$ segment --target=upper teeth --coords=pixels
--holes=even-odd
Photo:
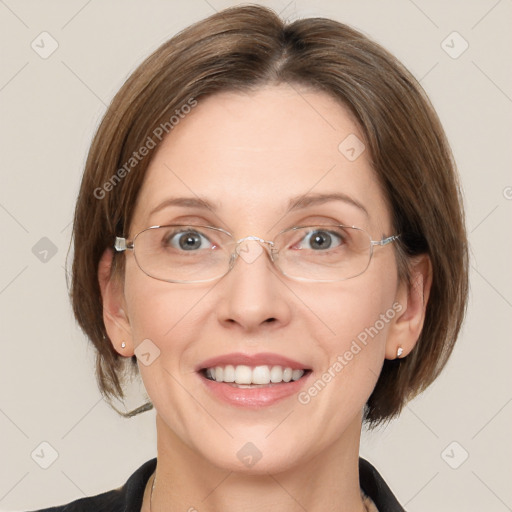
[[[220,382],[243,384],[264,384],[286,382],[298,380],[304,374],[304,370],[293,370],[289,367],[275,366],[261,366],[251,367],[244,365],[228,365],[224,366],[219,366],[206,369],[206,376],[211,379]]]

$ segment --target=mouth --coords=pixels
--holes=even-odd
[[[201,381],[208,396],[218,402],[239,408],[252,409],[259,409],[283,402],[297,395],[307,384],[313,369],[307,367],[305,362],[301,362],[276,353],[264,353],[250,354],[238,352],[217,356],[203,361],[195,369]]]
[[[241,365],[229,365],[202,368],[199,372],[204,378],[210,381],[227,384],[233,387],[245,389],[269,387],[277,385],[284,385],[289,383],[293,383],[302,379],[312,371],[309,369],[298,369],[287,366],[275,365],[261,365],[257,366]]]
[[[228,365],[202,368],[197,372],[209,396],[215,400],[233,407],[245,409],[259,410],[281,402],[285,403],[297,395],[307,384],[312,370],[288,367],[264,365],[257,366],[239,365]]]

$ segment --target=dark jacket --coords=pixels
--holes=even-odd
[[[155,458],[146,462],[130,476],[124,486],[92,497],[82,498],[65,505],[43,509],[34,512],[140,512],[145,487],[156,466],[157,459]],[[405,512],[383,479],[374,467],[364,459],[359,458],[360,483],[361,489],[373,500],[379,512]]]

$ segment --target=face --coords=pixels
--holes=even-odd
[[[134,349],[146,339],[161,352],[149,365],[138,363],[142,379],[170,444],[186,446],[194,455],[216,466],[237,471],[269,472],[288,469],[359,438],[362,408],[377,382],[399,311],[397,269],[392,245],[377,247],[367,271],[352,279],[335,282],[299,282],[280,274],[264,250],[253,260],[239,258],[230,272],[216,281],[190,284],[163,282],[147,276],[138,266],[132,251],[127,251],[122,305]],[[149,226],[173,224],[206,225],[227,229],[236,240],[253,235],[271,241],[281,231],[292,226],[336,223],[364,228],[374,241],[393,234],[389,209],[365,151],[357,158],[341,143],[348,137],[364,138],[348,110],[326,94],[284,85],[263,88],[251,93],[221,93],[199,101],[198,106],[173,129],[152,160],[138,198],[130,233],[131,237]],[[251,388],[209,381],[200,369],[238,364],[249,366],[278,366],[309,370],[298,380]],[[152,212],[162,203],[176,197],[200,198],[212,204],[211,209],[193,205],[169,205]],[[338,194],[349,199],[314,202],[304,200],[290,211],[289,202],[322,194]],[[260,457],[253,466],[243,456]]]

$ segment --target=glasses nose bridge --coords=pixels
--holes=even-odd
[[[274,261],[274,249],[275,243],[272,241],[268,241],[256,236],[247,236],[240,239],[235,242],[235,246],[232,252],[232,266],[239,257],[243,259],[247,263],[251,263],[257,259],[264,248],[273,263]],[[256,246],[260,249],[252,248],[250,243],[248,242],[257,242]]]
[[[258,242],[260,246],[265,247],[270,254],[275,245],[273,241],[268,241],[256,236],[247,236],[240,239],[235,242],[235,246],[234,251],[238,253],[240,251],[240,247],[246,242],[250,241],[254,241]]]

